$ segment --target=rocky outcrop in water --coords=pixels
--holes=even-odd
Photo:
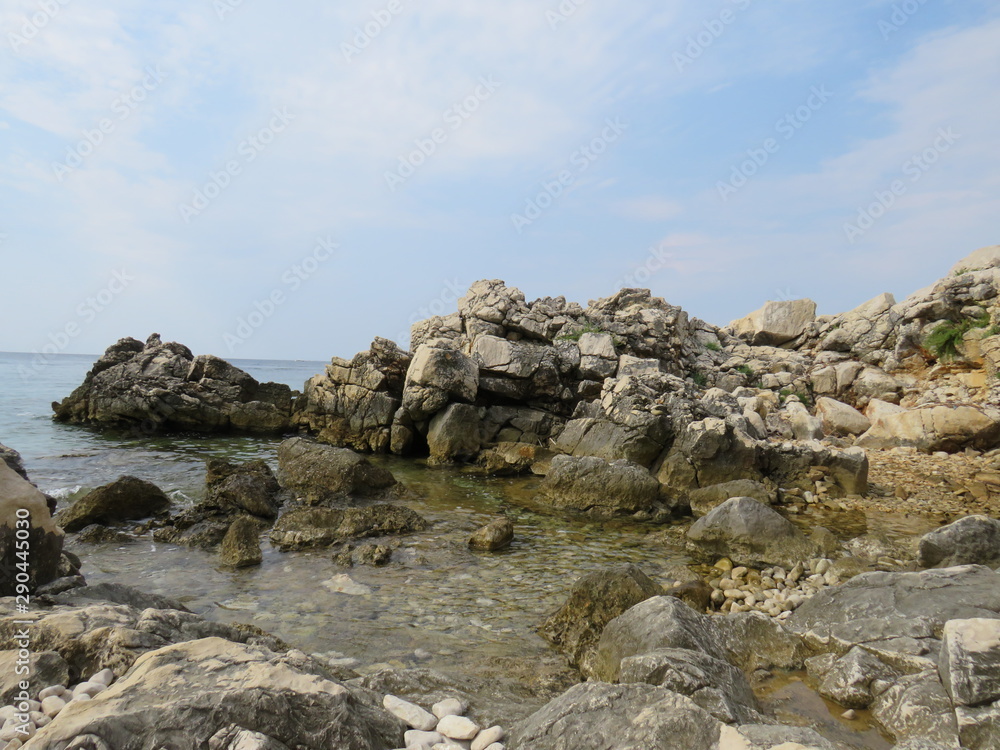
[[[61,568],[64,533],[52,519],[48,498],[13,469],[4,461],[0,461],[0,596],[11,596],[33,592],[39,587],[55,580],[64,572]],[[18,590],[19,583],[27,586],[27,590]]]
[[[194,356],[188,348],[175,342],[162,343],[158,334],[152,334],[144,344],[135,339],[125,337],[110,347],[87,374],[83,384],[61,402],[52,403],[57,421],[102,427],[131,428],[147,433],[163,431],[282,433],[290,427],[293,394],[289,386],[273,383],[260,383],[247,373],[212,355]]]
[[[171,502],[161,489],[149,482],[130,476],[124,476],[111,483],[95,489],[77,500],[67,509],[59,513],[56,520],[67,532],[77,532],[90,525],[97,524],[109,526],[133,520],[141,520],[165,511],[170,507]]]

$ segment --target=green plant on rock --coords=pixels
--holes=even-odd
[[[722,345],[715,341],[709,341],[704,347],[711,352],[722,352]]]
[[[704,373],[700,372],[695,372],[691,374],[691,378],[698,387],[703,388],[707,385],[708,381],[707,377]]]
[[[991,317],[987,310],[982,310],[980,315],[957,322],[943,322],[936,326],[927,336],[924,343],[925,348],[939,361],[950,361],[956,359],[959,355],[959,348],[963,341],[965,334],[972,330],[990,327],[991,331],[995,329],[1000,333],[1000,328],[995,325],[991,327]],[[995,335],[988,332],[987,335]]]
[[[813,399],[812,394],[804,391],[796,391],[789,388],[780,390],[779,395],[782,401],[786,401],[791,397],[797,398],[800,402],[808,407],[813,406]]]

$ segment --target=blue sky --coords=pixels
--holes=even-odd
[[[167,0],[154,6],[134,0],[9,0],[0,17],[0,350],[96,353],[124,335],[143,338],[151,332],[224,357],[325,359],[365,349],[376,334],[403,340],[413,319],[455,308],[455,291],[480,278],[502,278],[532,297],[560,295],[584,303],[627,285],[643,287],[720,326],[771,299],[812,297],[824,314],[845,311],[886,290],[902,297],[938,278],[969,251],[1000,242],[1000,7],[996,0],[813,3],[800,0],[506,1],[477,4],[447,0],[275,4],[252,0]]]

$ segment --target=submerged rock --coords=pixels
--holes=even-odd
[[[164,343],[153,333],[144,344],[132,338],[122,339],[108,349],[87,375],[83,384],[61,402],[52,403],[57,421],[108,427],[134,427],[146,432],[158,430],[189,430],[201,432],[242,431],[260,433],[279,433],[289,429],[293,391],[287,386],[274,383],[260,383],[247,373],[216,357],[209,355],[194,356],[188,348],[178,343]]]
[[[263,561],[259,538],[260,530],[259,522],[248,516],[241,516],[234,520],[221,543],[219,554],[221,564],[233,567],[246,567],[258,565]]]
[[[514,536],[514,525],[510,519],[505,516],[496,519],[473,533],[468,542],[468,546],[472,549],[482,551],[495,551],[505,548],[511,544]]]
[[[332,508],[297,507],[289,510],[280,517],[270,533],[271,543],[284,551],[314,547],[324,547],[348,539],[388,535],[407,534],[427,528],[427,521],[414,511],[402,506],[386,504],[376,504],[370,506],[344,509]]]

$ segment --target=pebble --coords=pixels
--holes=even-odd
[[[467,703],[455,698],[449,698],[436,703],[432,707],[432,712],[438,719],[442,719],[446,716],[452,715],[463,716],[468,708]]]
[[[481,731],[472,742],[471,750],[486,750],[491,746],[498,744],[505,736],[505,731],[499,726],[493,726]]]
[[[842,713],[841,716],[844,720],[853,721],[857,719],[857,714],[854,710],[850,709]]]
[[[73,695],[78,696],[84,693],[92,698],[107,688],[105,684],[98,682],[88,682],[90,681],[80,683],[73,688]]]
[[[436,717],[419,706],[392,695],[386,695],[383,700],[383,707],[392,714],[412,728],[424,731],[433,731],[437,723]]]
[[[713,604],[724,613],[737,613],[751,611],[758,611],[783,621],[808,598],[826,587],[839,585],[842,579],[833,572],[833,561],[826,558],[816,558],[795,564],[788,572],[777,566],[758,572],[741,566],[733,569],[727,577],[711,579],[710,584],[713,589],[710,598]]]
[[[471,740],[475,738],[481,728],[471,720],[465,717],[452,715],[448,715],[441,719],[437,725],[436,730],[447,738],[459,740]]]
[[[52,696],[62,696],[69,692],[67,688],[61,685],[52,685],[54,686],[47,687],[38,693],[38,699],[44,703],[45,698]]]
[[[66,701],[59,695],[50,694],[42,700],[42,712],[49,717],[54,717],[65,707]]]
[[[444,741],[445,738],[440,733],[432,731],[409,730],[404,733],[404,741],[407,748],[419,748],[430,747]]]
[[[102,684],[106,687],[111,685],[115,678],[114,672],[109,669],[104,669],[99,672],[90,678],[89,682]]]

